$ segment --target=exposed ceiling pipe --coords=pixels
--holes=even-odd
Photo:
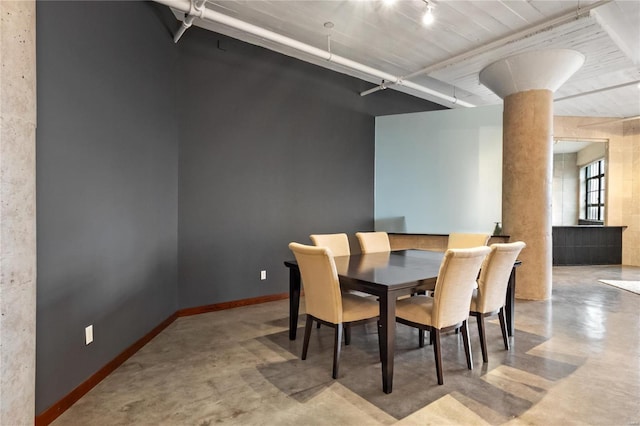
[[[420,75],[424,75],[490,51],[526,37],[581,18],[588,15],[591,10],[614,0],[603,0],[592,4],[582,7],[577,10],[562,15],[547,21],[542,22],[513,33],[459,54],[437,63],[432,64],[410,74],[400,77],[401,80],[407,80]],[[389,84],[383,84],[363,92],[360,94],[363,96],[388,88],[394,82],[389,82]]]
[[[410,89],[436,97],[452,104],[467,107],[474,107],[474,105],[451,96],[411,82],[407,82],[396,76],[340,56],[333,54],[329,51],[323,50],[271,31],[220,13],[202,6],[196,16],[204,20],[216,22],[242,31],[267,40],[292,48],[308,54],[337,64],[342,66],[371,76],[389,83],[401,85]],[[186,20],[197,13],[190,14],[193,8],[191,0],[153,0],[157,2],[188,14]],[[181,28],[186,25],[182,33],[190,26],[194,18],[187,24],[183,23]]]
[[[190,8],[187,14],[180,27],[175,34],[173,39],[176,44],[188,28],[190,28],[193,22],[196,17],[201,17],[204,7],[206,0],[202,0],[200,4],[193,0],[190,0]]]

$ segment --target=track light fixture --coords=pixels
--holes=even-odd
[[[428,0],[422,0],[426,3],[427,7],[427,11],[423,16],[422,21],[423,25],[428,26],[432,24],[434,22],[435,18],[433,14],[432,7]]]

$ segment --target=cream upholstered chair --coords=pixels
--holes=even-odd
[[[336,234],[313,234],[309,236],[311,240],[315,246],[323,247],[327,247],[331,249],[333,256],[345,256],[350,255],[350,249],[348,237],[345,233],[340,233]]]
[[[330,249],[334,257],[345,256],[350,255],[350,249],[348,237],[345,233],[340,233],[336,234],[313,234],[309,236],[314,245],[320,247],[326,247]],[[321,323],[317,322],[317,328],[321,328]],[[349,343],[348,336],[345,336],[347,344]]]
[[[486,246],[489,240],[490,234],[459,233],[451,233],[449,236],[447,249],[471,248],[481,246]]]
[[[388,252],[391,250],[388,235],[386,232],[358,232],[354,235],[356,235],[360,245],[362,253]]]
[[[478,288],[473,292],[469,315],[477,317],[478,328],[483,358],[483,362],[487,363],[487,355],[486,336],[484,322],[485,317],[498,314],[505,348],[509,350],[509,344],[504,313],[507,286],[514,263],[522,249],[527,245],[523,242],[513,242],[515,243],[495,244],[490,245],[490,252],[483,263],[478,281]]]
[[[480,267],[486,255],[490,251],[489,247],[478,247],[467,249],[453,249],[447,250],[440,267],[435,287],[435,297],[423,296],[416,296],[398,301],[396,308],[396,321],[419,329],[419,346],[424,347],[424,331],[430,331],[431,339],[434,345],[434,352],[438,384],[443,384],[440,336],[441,332],[461,328],[468,369],[473,369],[467,322],[469,315],[467,306],[470,302]]]
[[[348,336],[348,327],[354,324],[371,320],[377,320],[379,316],[379,305],[376,301],[347,293],[341,293],[336,267],[330,249],[304,245],[293,242],[288,245],[294,254],[299,267],[305,294],[305,303],[307,316],[306,320],[302,354],[301,359],[306,360],[313,320],[335,328],[333,367],[332,377],[336,379],[338,375],[343,329],[347,328],[346,335]]]

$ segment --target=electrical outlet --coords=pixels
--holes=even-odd
[[[260,275],[260,279],[262,280],[266,280],[267,278],[267,271],[265,270],[261,270]]]
[[[90,325],[85,328],[85,345],[88,345],[93,342],[93,325]]]

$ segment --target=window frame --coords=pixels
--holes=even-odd
[[[588,164],[583,168],[584,200],[584,219],[588,221],[599,222],[604,223],[605,217],[605,173],[605,160],[602,158]]]

